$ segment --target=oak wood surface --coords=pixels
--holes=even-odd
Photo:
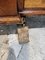
[[[24,8],[45,8],[45,0],[25,0],[24,4]]]

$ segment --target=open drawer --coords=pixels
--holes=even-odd
[[[24,1],[24,10],[21,12],[18,13],[25,15],[31,15],[29,16],[34,15],[45,15],[45,0],[21,0]]]

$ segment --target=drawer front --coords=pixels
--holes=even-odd
[[[45,0],[25,0],[24,7],[25,8],[45,8]]]
[[[0,16],[7,16],[12,15],[10,16],[15,15],[17,14],[17,5],[16,1],[18,0],[0,0]]]

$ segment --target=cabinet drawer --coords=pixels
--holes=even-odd
[[[45,0],[25,0],[24,8],[45,8]]]

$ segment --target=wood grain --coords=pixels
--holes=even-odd
[[[18,0],[0,0],[0,16],[5,16],[12,15],[16,15],[17,13],[17,2],[16,1]]]
[[[16,17],[0,17],[0,24],[16,24],[21,23],[21,22],[20,18],[15,16]]]
[[[45,8],[45,1],[44,3],[45,0],[25,0],[25,3],[24,8],[41,8],[39,7],[44,8]]]

